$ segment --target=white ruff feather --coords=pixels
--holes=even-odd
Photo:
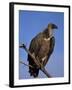
[[[43,61],[45,60],[47,56],[46,56],[42,58],[42,62]]]
[[[49,41],[52,37],[51,35],[49,38],[44,38],[45,41]]]

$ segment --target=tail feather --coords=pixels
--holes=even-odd
[[[37,66],[31,57],[28,55],[28,59],[29,65],[33,66],[28,68],[30,69],[29,70],[30,76],[37,77],[38,77],[39,71],[38,67]],[[33,67],[33,68],[32,69],[32,67]]]
[[[29,66],[29,70],[30,76],[37,77],[38,77],[39,69],[35,68],[30,68]]]

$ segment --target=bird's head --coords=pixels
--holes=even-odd
[[[48,26],[48,30],[49,36],[52,36],[54,31],[54,29],[58,29],[58,28],[55,24],[51,23],[49,23]]]
[[[49,30],[56,29],[58,28],[55,24],[51,23],[50,24],[49,22],[48,27]]]

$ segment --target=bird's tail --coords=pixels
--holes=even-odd
[[[39,73],[39,69],[35,63],[30,56],[29,54],[28,56],[29,60],[28,58],[29,65],[33,66],[28,68],[30,69],[29,70],[30,76],[37,77]]]
[[[30,75],[34,77],[38,77],[39,69],[35,68],[36,67],[33,68],[29,67],[29,71]]]

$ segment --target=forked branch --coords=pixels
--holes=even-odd
[[[38,67],[47,77],[51,78],[51,75],[48,73],[44,67],[41,67],[41,64],[38,59],[38,62],[36,59],[30,52],[26,47],[24,44],[20,45],[19,47],[24,49],[31,57],[34,61],[35,63]]]

